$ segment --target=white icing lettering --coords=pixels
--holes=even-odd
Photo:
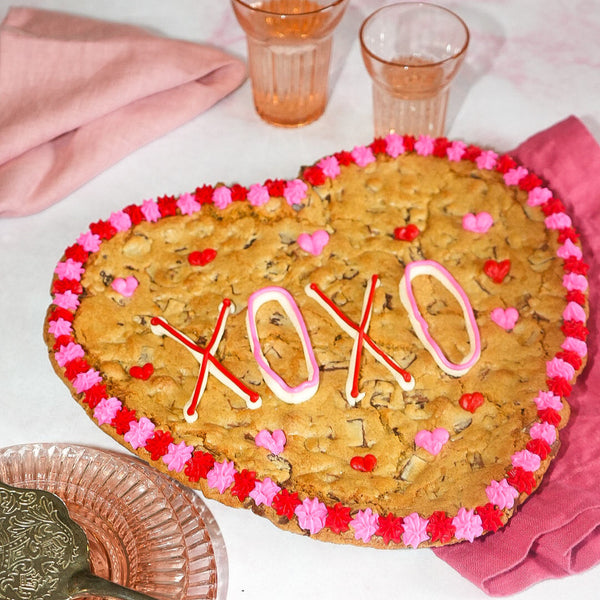
[[[267,385],[279,399],[291,404],[296,404],[304,402],[314,396],[319,386],[319,369],[317,364],[304,320],[295,301],[289,292],[281,287],[272,286],[263,288],[253,293],[248,300],[247,318],[246,320],[250,344],[254,357]],[[291,321],[301,341],[308,374],[307,380],[292,388],[272,369],[262,351],[256,324],[257,310],[268,301],[277,301]]]
[[[184,345],[191,353],[200,365],[197,382],[191,398],[184,408],[184,418],[191,423],[198,419],[197,407],[206,387],[209,372],[214,375],[217,379],[245,400],[248,408],[259,408],[261,404],[260,396],[248,388],[213,356],[219,345],[226,326],[227,316],[235,311],[235,307],[229,299],[224,299],[219,308],[219,315],[214,332],[206,348],[202,348],[161,318],[153,317],[151,321],[151,331],[157,335],[164,335]]]
[[[374,274],[367,287],[363,302],[361,321],[359,325],[352,321],[336,306],[334,302],[325,295],[316,284],[309,284],[305,289],[306,294],[317,301],[346,333],[352,337],[354,341],[346,385],[346,400],[353,406],[364,397],[364,393],[360,393],[358,389],[358,381],[362,351],[363,346],[382,364],[387,367],[403,390],[408,391],[412,390],[415,385],[414,378],[374,343],[367,333],[373,306],[374,291],[379,284],[379,277]]]

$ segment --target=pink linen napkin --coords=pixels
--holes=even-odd
[[[213,47],[153,35],[143,29],[50,11],[25,8],[11,8],[0,27],[0,216],[14,216],[35,213],[58,201],[90,179],[136,149],[197,116],[238,87],[245,78],[245,64]]]
[[[505,529],[474,542],[435,550],[437,555],[490,595],[507,595],[515,593],[541,580],[561,577],[582,571],[600,562],[600,434],[600,365],[596,357],[599,330],[598,309],[600,298],[600,213],[600,147],[582,123],[576,117],[571,117],[525,141],[511,154],[524,165],[542,177],[562,201],[581,235],[585,261],[591,266],[589,274],[591,311],[589,323],[588,364],[568,400],[572,410],[571,421],[561,433],[561,450],[539,489],[521,508]]]

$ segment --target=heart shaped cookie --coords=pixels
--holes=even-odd
[[[45,332],[52,364],[75,398],[102,429],[153,466],[229,506],[251,509],[284,529],[326,541],[383,547],[421,547],[472,540],[506,523],[517,504],[538,488],[568,416],[568,395],[586,360],[587,278],[577,234],[566,215],[544,214],[544,183],[511,158],[449,140],[394,135],[323,158],[291,180],[272,179],[248,186],[203,184],[191,192],[147,200],[94,223],[67,247],[55,270]],[[518,328],[510,319],[506,306],[518,306]],[[492,228],[480,214],[495,214]]]

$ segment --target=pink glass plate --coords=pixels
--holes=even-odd
[[[91,569],[95,574],[163,600],[224,600],[227,592],[227,555],[220,531],[210,511],[195,493],[136,459],[119,453],[103,451],[87,447],[56,444],[30,444],[0,449],[0,480],[17,487],[43,489],[57,494],[67,505],[70,515],[86,532],[89,541]]]

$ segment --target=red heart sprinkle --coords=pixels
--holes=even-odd
[[[361,456],[356,456],[351,459],[350,464],[353,469],[364,472],[369,472],[373,470],[376,466],[377,460],[375,456],[371,454],[368,454],[363,457]]]
[[[189,263],[194,266],[204,266],[214,260],[217,254],[217,251],[211,248],[208,248],[201,251],[195,251],[190,253],[188,257]]]
[[[140,366],[135,365],[130,368],[130,375],[135,378],[142,380],[146,380],[150,378],[154,372],[154,368],[151,362],[144,365]]]
[[[508,259],[498,262],[494,260],[490,259],[485,262],[483,271],[484,270],[485,274],[489,276],[495,283],[501,283],[508,274],[510,270],[511,266],[511,261]]]
[[[484,403],[484,397],[482,393],[478,392],[474,392],[472,393],[466,393],[462,395],[459,401],[460,406],[464,409],[473,413]]]
[[[410,224],[402,227],[398,227],[394,229],[394,237],[396,240],[409,241],[413,241],[420,233],[420,232],[417,226],[413,224]]]

